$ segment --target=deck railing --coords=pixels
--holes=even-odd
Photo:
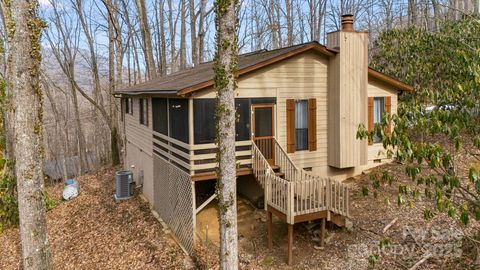
[[[269,165],[267,161],[264,157],[260,149],[254,144],[252,144],[252,168],[253,172],[257,179],[257,180],[263,188],[265,188],[266,178],[274,174],[272,169]]]
[[[193,175],[204,172],[214,172],[219,163],[216,160],[216,153],[217,145],[213,143],[205,144],[189,144],[172,138],[160,133],[153,131],[153,151],[157,154],[191,175]],[[252,142],[250,140],[246,141],[236,141],[236,150],[237,164],[240,166],[249,166],[252,162],[252,156],[251,147]]]
[[[314,175],[306,171],[298,169],[279,145],[275,142],[276,147],[275,151],[276,163],[280,168],[284,167],[285,179],[279,178],[254,142],[252,145],[252,164],[253,172],[260,184],[264,187],[265,195],[265,207],[269,206],[286,215],[287,222],[293,224],[295,216],[328,210],[347,217],[349,216],[349,190],[347,185],[336,180],[330,178]]]

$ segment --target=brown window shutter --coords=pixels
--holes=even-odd
[[[294,153],[295,151],[295,103],[294,99],[288,99],[287,98],[286,103],[287,123],[287,153]]]
[[[391,97],[389,96],[387,97],[385,97],[385,111],[389,114],[387,115],[391,116]],[[388,134],[390,134],[392,129],[391,127],[391,123],[390,121],[385,131]]]
[[[316,132],[317,112],[316,99],[312,98],[313,99],[309,99],[309,104],[308,102],[309,109],[308,122],[309,120],[308,127],[308,133],[309,147],[309,151],[316,151],[317,149],[317,136]]]
[[[368,97],[368,130],[369,132],[373,131],[374,127],[373,117],[374,111],[373,113],[374,105],[374,98],[372,97]],[[371,140],[369,140],[368,144],[371,145],[373,144],[373,141]]]

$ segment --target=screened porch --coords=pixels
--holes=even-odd
[[[192,180],[206,180],[216,178],[215,170],[217,166],[216,158],[215,129],[215,99],[173,98],[153,97],[151,102],[152,106],[152,127],[153,153],[169,161],[192,176]],[[252,139],[263,140],[269,137],[274,138],[274,130],[276,97],[266,98],[236,98],[235,105],[237,113],[236,132],[236,143],[237,175],[252,174],[252,154],[251,149]]]

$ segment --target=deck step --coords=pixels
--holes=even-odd
[[[281,172],[275,172],[275,175],[278,177],[283,178],[285,175],[285,173]]]
[[[280,169],[281,168],[277,165],[271,165],[271,167],[274,172],[278,172]]]

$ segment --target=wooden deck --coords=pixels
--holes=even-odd
[[[331,221],[340,226],[346,226],[349,215],[349,190],[347,185],[327,177],[316,176],[306,171],[298,169],[276,141],[274,141],[275,149],[275,157],[274,166],[278,168],[281,173],[282,177],[272,168],[271,161],[267,161],[256,143],[252,143],[252,161],[253,173],[260,184],[264,189],[265,199],[265,209],[267,213],[268,246],[272,248],[272,216],[273,214],[288,224],[288,264],[292,264],[293,234],[293,224],[314,220],[321,220],[321,243],[323,247],[323,238],[325,231],[325,225],[326,221]]]

